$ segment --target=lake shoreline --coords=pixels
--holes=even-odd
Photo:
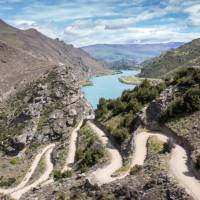
[[[88,81],[90,82],[87,81],[88,86],[82,86],[82,93],[83,91],[85,97],[92,106],[94,110],[95,109],[96,109],[99,102],[99,100],[101,97],[107,99],[114,99],[119,97],[124,90],[131,89],[135,89],[133,88],[137,85],[128,85],[120,82],[118,78],[122,76],[127,76],[139,74],[140,70],[120,70],[122,71],[116,73],[113,75],[107,75],[95,77],[93,77]],[[92,83],[93,85],[90,84]]]

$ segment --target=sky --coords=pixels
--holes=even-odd
[[[177,41],[186,42],[196,38],[200,38],[200,0],[0,0],[0,18],[4,20],[8,23],[16,27],[23,29],[34,28],[47,35],[53,38],[59,38],[78,47],[96,44],[118,44],[141,43],[155,43]]]

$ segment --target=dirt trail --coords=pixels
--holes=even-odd
[[[180,185],[185,188],[188,193],[196,200],[200,200],[200,181],[196,179],[194,175],[193,175],[188,167],[187,162],[187,155],[185,149],[180,146],[176,144],[174,148],[172,149],[171,158],[169,162],[170,169],[169,173],[174,176]],[[90,175],[89,179],[92,183],[96,183],[100,185],[111,182],[115,180],[121,179],[128,175],[130,171],[130,169],[125,173],[120,176],[116,177],[111,177],[112,173],[114,172],[122,166],[122,160],[121,156],[117,150],[113,146],[109,141],[104,132],[99,129],[96,125],[91,122],[88,123],[98,136],[102,142],[106,146],[106,150],[111,154],[111,160],[110,164],[103,168],[98,169]],[[133,155],[133,158],[131,163],[130,168],[136,165],[143,165],[147,155],[147,142],[148,138],[152,136],[156,136],[160,140],[167,143],[168,137],[161,133],[147,131],[147,132],[138,133],[135,138],[134,144],[135,146],[135,151]]]
[[[113,181],[117,179],[111,176],[113,173],[114,172],[122,166],[122,158],[119,152],[111,143],[104,132],[100,129],[94,124],[90,121],[88,121],[88,123],[93,130],[97,135],[106,149],[110,156],[110,163],[106,166],[102,168],[100,168],[95,171],[89,176],[89,180],[93,183],[93,182],[98,184],[101,185],[105,183],[108,183]]]
[[[200,181],[196,179],[189,169],[188,170],[187,159],[188,159],[187,156],[186,151],[181,146],[177,145],[172,150],[171,159],[169,165],[170,163],[170,170],[173,176],[175,177],[182,187],[184,187],[188,193],[189,194],[196,200],[200,200]]]
[[[48,149],[45,154],[45,159],[46,167],[45,171],[38,180],[33,183],[22,188],[16,191],[11,194],[11,197],[15,199],[20,199],[21,196],[28,191],[33,188],[38,186],[40,184],[45,181],[49,178],[49,176],[53,170],[53,165],[51,161],[51,154],[54,148],[55,144],[52,144],[51,148]]]
[[[54,146],[54,144],[51,144],[45,147],[36,155],[34,160],[28,172],[27,172],[25,176],[19,185],[13,188],[4,189],[0,189],[0,193],[5,194],[9,194],[18,190],[22,188],[27,184],[34,172],[37,167],[39,162],[41,158],[45,153],[46,152]]]
[[[200,180],[196,179],[194,175],[190,170],[187,163],[188,158],[185,149],[179,145],[176,144],[171,153],[171,158],[169,162],[170,169],[169,173],[176,178],[177,182],[184,188],[185,188],[188,193],[189,194],[196,200],[200,200]],[[147,151],[147,149],[146,145],[147,141],[150,136],[154,136],[158,137],[159,140],[166,142],[168,138],[168,137],[161,133],[147,132],[142,132],[144,133],[140,133],[136,136],[135,143],[135,152],[132,163],[131,164],[132,167],[137,164],[139,165],[143,165],[146,157]]]
[[[70,170],[73,168],[69,165],[72,165],[74,163],[76,151],[76,143],[79,129],[80,129],[83,123],[83,120],[81,120],[77,127],[74,129],[71,135],[70,141],[69,148],[68,147],[69,151],[65,162],[65,166],[64,166],[62,171]]]
[[[53,182],[53,179],[48,179],[53,169],[53,165],[51,161],[51,154],[56,144],[50,144],[43,149],[35,158],[29,170],[20,184],[14,188],[6,189],[0,189],[0,193],[6,194],[10,194],[12,198],[16,199],[20,199],[21,196],[29,190],[42,184],[42,186]],[[196,179],[189,169],[187,163],[187,155],[185,149],[180,146],[176,144],[171,153],[171,158],[169,162],[170,169],[169,173],[174,176],[180,185],[185,188],[188,193],[196,200],[200,200],[200,181]],[[100,185],[114,181],[123,178],[129,174],[130,169],[126,172],[120,176],[116,177],[111,177],[112,174],[123,165],[121,156],[119,152],[112,144],[103,131],[90,121],[87,121],[89,125],[97,135],[106,149],[106,150],[110,155],[110,163],[104,167],[98,169],[93,172],[89,175],[89,180],[93,183]],[[133,156],[130,168],[136,165],[143,165],[147,155],[147,142],[148,138],[152,136],[156,136],[160,140],[164,142],[168,140],[167,136],[161,133],[146,131],[137,134],[134,141],[135,150]],[[74,163],[76,148],[77,133],[83,123],[82,119],[79,124],[72,133],[69,146],[69,152],[64,166],[63,171],[68,170],[72,170],[70,165]],[[45,153],[46,169],[39,179],[30,185],[26,185],[30,179],[34,172],[41,158]],[[89,116],[87,119],[91,119]]]

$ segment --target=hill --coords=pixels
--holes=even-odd
[[[104,60],[105,61],[109,63],[111,67],[115,67],[120,68],[127,67],[129,68],[135,66],[140,63],[147,59],[160,55],[161,53],[166,51],[172,48],[176,48],[183,44],[182,43],[176,42],[172,42],[170,43],[146,44],[123,44],[125,45],[117,44],[100,44],[83,47],[81,48],[83,49],[95,58]]]
[[[68,65],[74,69],[74,73],[80,76],[80,77],[89,76],[93,74],[98,74],[105,73],[104,63],[95,59],[91,58],[88,53],[84,52],[82,49],[76,48],[71,45],[68,45],[58,39],[51,39],[34,29],[25,30],[21,30],[13,27],[0,20],[0,52],[1,50],[0,59],[0,74],[1,86],[0,88],[1,96],[6,94],[8,92],[13,91],[15,86],[21,82],[25,82],[30,81],[36,78],[42,74],[46,71],[53,68],[53,66],[60,64],[61,65]]]
[[[196,39],[176,49],[171,50],[161,55],[160,56],[144,62],[145,63],[142,63],[143,68],[141,73],[140,76],[154,78],[158,78],[163,77],[168,73],[173,72],[179,69],[184,68],[191,66],[200,66],[200,50],[199,52],[200,46],[200,39]]]

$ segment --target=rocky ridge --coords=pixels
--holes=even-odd
[[[65,66],[59,66],[52,71],[46,74],[36,82],[34,82],[20,91],[13,97],[4,104],[1,113],[1,129],[4,134],[1,137],[1,150],[2,150],[9,154],[12,153],[16,154],[28,145],[38,144],[39,145],[64,139],[65,134],[69,131],[69,127],[73,127],[87,111],[88,113],[90,108],[87,107],[86,102],[82,94],[77,80],[73,73],[72,68]],[[18,130],[14,132],[13,130]]]
[[[9,96],[10,93],[14,93],[17,89],[19,85],[21,86],[31,81],[36,80],[45,73],[50,70],[56,65],[66,65],[72,67],[75,74],[81,79],[90,77],[92,75],[98,75],[108,73],[108,70],[105,69],[105,64],[98,60],[91,58],[87,53],[80,49],[66,44],[58,39],[51,39],[34,29],[25,30],[21,30],[13,27],[0,20],[0,67],[1,71],[0,78],[1,82],[0,91],[0,100],[1,100]]]

